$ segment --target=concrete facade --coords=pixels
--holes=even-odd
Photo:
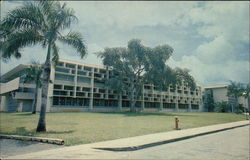
[[[125,91],[122,95],[118,95],[114,90],[109,89],[105,86],[103,78],[109,78],[113,70],[106,70],[104,66],[99,66],[86,64],[60,59],[58,64],[54,67],[52,65],[50,78],[52,82],[49,85],[47,105],[47,112],[76,111],[122,111],[129,110],[129,101],[127,95]],[[174,111],[185,112],[203,111],[201,88],[199,85],[193,92],[185,85],[179,86],[175,89],[171,86],[161,92],[156,90],[154,86],[149,84],[144,84],[143,93],[140,99],[137,100],[136,107],[149,111]],[[29,108],[28,103],[33,101],[35,85],[21,82],[23,74],[20,74],[30,65],[20,65],[18,66],[1,77],[3,89],[1,89],[1,111],[9,111],[10,106],[9,103],[15,100],[16,111],[25,111]],[[3,88],[8,88],[8,86],[14,79],[15,87],[8,90]],[[38,96],[38,106],[40,106],[41,100],[41,90]],[[23,109],[16,109],[21,108]]]
[[[214,86],[204,87],[205,92],[207,90],[208,90],[212,91],[214,103],[223,102],[223,101],[228,103],[230,104],[235,103],[236,100],[232,97],[227,95],[228,89],[227,91],[228,85],[222,85],[220,86]],[[244,106],[242,107],[248,108],[249,106],[247,98],[241,97],[239,97],[238,100],[238,104],[242,104]]]

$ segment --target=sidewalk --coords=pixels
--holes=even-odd
[[[69,147],[65,147],[57,149],[53,149],[44,151],[9,157],[4,159],[123,159],[128,157],[122,157],[122,154],[117,154],[113,151],[123,151],[124,154],[126,150],[127,151],[133,151],[139,149],[150,147],[162,144],[168,143],[193,137],[221,131],[238,127],[243,126],[249,125],[249,120],[244,120],[246,121],[241,121],[237,122],[221,124],[190,129],[178,130],[167,132],[152,134],[141,136],[120,139],[95,143],[89,144],[80,145]]]

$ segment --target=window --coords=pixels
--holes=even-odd
[[[78,75],[82,75],[86,76],[87,75],[86,72],[82,71],[78,71]]]
[[[102,69],[98,70],[101,72],[99,73],[103,73],[106,74],[106,70]]]
[[[55,77],[56,80],[71,81],[74,81],[74,76],[69,75],[57,74],[56,72]]]
[[[85,93],[79,92],[78,93],[77,91],[76,96],[81,96],[85,97]]]
[[[69,73],[69,69],[64,68],[60,68],[56,67],[55,70],[57,72]]]
[[[56,95],[67,95],[67,91],[53,91],[53,94]]]
[[[82,91],[90,92],[92,90],[89,88],[84,87],[83,86]]]
[[[105,93],[105,89],[99,89],[100,94],[101,93]]]
[[[71,64],[68,64],[67,62],[66,67],[70,68],[75,69],[75,65]]]
[[[55,89],[62,89],[62,85],[56,85],[55,83],[54,88]]]
[[[59,62],[55,65],[58,66],[63,66],[64,63],[63,62]]]
[[[101,74],[97,73],[96,74],[95,72],[94,77],[101,78],[102,77]]]
[[[82,69],[82,65],[81,67],[79,64],[77,68],[80,70]]]
[[[102,97],[101,96],[101,94],[97,93],[95,93],[94,92],[93,97],[98,98]]]
[[[72,86],[64,86],[64,89],[67,90],[74,90],[74,87]]]
[[[84,66],[84,70],[88,71],[92,71],[92,68],[90,67]]]
[[[81,83],[90,83],[91,81],[91,79],[89,78],[83,77],[79,77],[78,75],[77,80],[78,84],[79,83],[83,82]]]
[[[176,108],[175,107],[175,104],[173,103],[163,103],[163,108],[172,109]]]

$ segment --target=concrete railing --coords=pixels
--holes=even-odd
[[[20,78],[19,77],[17,78],[12,80],[6,83],[1,83],[0,86],[0,94],[3,94],[11,91],[16,90],[19,88],[19,84]]]

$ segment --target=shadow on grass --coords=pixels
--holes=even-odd
[[[53,131],[39,132],[34,131],[36,130],[29,131],[25,129],[27,128],[23,127],[17,127],[16,130],[15,134],[22,135],[30,136],[34,136],[36,134],[67,134],[72,133],[76,130],[59,131]]]
[[[41,132],[39,133],[50,134],[67,134],[72,133],[76,130],[70,130],[66,131],[51,131]]]
[[[33,114],[29,112],[27,113],[22,113],[18,112],[14,115],[21,116],[30,116],[35,115],[37,114]]]
[[[131,112],[96,112],[94,113],[109,114],[114,114],[126,116],[130,117],[143,116],[188,116],[193,117],[198,115],[188,114],[172,113],[168,113],[164,112],[166,113],[158,112],[139,112],[135,113]]]

